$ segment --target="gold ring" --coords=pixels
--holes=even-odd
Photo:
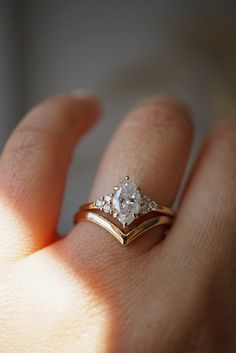
[[[141,189],[137,187],[136,183],[128,177],[118,185],[114,187],[114,192],[98,198],[95,202],[82,205],[79,210],[75,215],[74,220],[75,224],[85,220],[92,222],[102,227],[115,237],[122,245],[126,245],[148,230],[159,225],[171,225],[173,222],[175,214],[173,210],[151,199],[147,195],[141,194]]]

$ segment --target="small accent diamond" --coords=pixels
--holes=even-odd
[[[103,207],[103,211],[106,213],[109,213],[111,210],[111,205],[107,203],[105,203]]]
[[[154,201],[150,200],[148,206],[150,211],[156,211],[158,207],[158,204]]]
[[[104,196],[104,199],[106,203],[110,203],[112,200],[112,195],[110,194],[108,194]]]
[[[104,204],[104,202],[102,198],[98,199],[97,199],[95,203],[95,206],[100,209],[102,209],[102,208]]]
[[[149,203],[150,199],[145,195],[143,195],[142,198],[141,209],[141,213],[143,214],[147,214],[149,211]]]

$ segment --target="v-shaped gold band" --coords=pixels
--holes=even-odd
[[[153,217],[146,219],[137,225],[132,228],[131,230],[126,233],[123,231],[112,222],[108,219],[97,213],[93,211],[92,206],[90,211],[87,207],[82,207],[79,212],[75,216],[74,220],[76,224],[80,221],[89,221],[96,224],[100,226],[106,230],[116,238],[122,245],[126,245],[148,230],[159,225],[169,225],[173,223],[173,214],[170,216],[155,213]]]

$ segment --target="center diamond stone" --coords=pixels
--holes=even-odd
[[[139,213],[141,205],[141,196],[137,186],[134,181],[130,180],[126,180],[119,184],[118,188],[114,195],[112,203],[113,212],[117,214],[117,218],[123,225],[123,226],[131,224],[135,218],[135,216]]]

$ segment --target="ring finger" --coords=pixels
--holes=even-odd
[[[91,196],[91,200],[94,200],[100,196],[112,191],[113,187],[123,180],[127,174],[136,181],[137,185],[141,187],[143,193],[167,206],[171,205],[176,195],[185,167],[190,148],[192,137],[192,126],[189,117],[189,113],[186,107],[181,103],[173,99],[162,97],[152,97],[141,102],[126,116],[111,141],[106,151],[97,175]],[[69,237],[65,241],[69,243],[75,249],[87,247],[86,253],[90,248],[92,252],[100,250],[104,251],[114,249],[119,252],[121,248],[120,244],[113,239],[113,237],[101,228],[91,223],[81,223],[74,229]],[[142,250],[150,248],[157,243],[163,230],[155,228],[136,240],[131,247]]]

